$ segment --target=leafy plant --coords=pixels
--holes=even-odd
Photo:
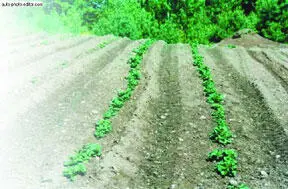
[[[105,112],[103,116],[105,120],[106,119],[109,119],[116,115],[117,113],[117,109],[116,111],[113,107],[109,107],[109,109]]]
[[[207,101],[209,104],[218,103],[222,103],[224,98],[224,96],[223,95],[216,92],[209,94],[208,99],[207,97]]]
[[[79,164],[68,167],[65,168],[63,172],[63,175],[72,181],[76,180],[75,179],[75,176],[80,175],[85,175],[87,170],[86,169],[85,165],[81,163],[79,163]]]
[[[84,164],[83,163],[89,160],[93,157],[97,156],[101,156],[101,146],[98,144],[89,143],[89,144],[84,145],[81,150],[80,150],[74,155],[70,157],[68,161],[64,163],[65,168],[63,172],[63,175],[73,181],[76,175],[84,175],[86,172],[86,168]]]
[[[234,48],[236,48],[236,45],[230,44],[228,44],[227,47],[231,49]]]
[[[211,79],[203,81],[203,84],[205,95],[208,96],[213,93],[216,93],[216,88],[213,80]]]
[[[203,65],[199,64],[198,69],[197,69],[200,75],[200,76],[204,81],[207,80],[211,79],[211,73],[209,68],[203,64],[201,64]]]
[[[98,121],[96,125],[96,128],[95,135],[97,138],[101,138],[105,136],[105,134],[106,134],[112,130],[111,121],[106,119],[102,119]]]
[[[118,96],[124,101],[126,101],[130,99],[132,94],[132,89],[128,87],[125,91],[120,91],[118,92]]]
[[[78,151],[75,155],[70,157],[68,161],[64,163],[65,166],[69,166],[76,165],[76,164],[84,162],[88,160],[92,157],[96,156],[100,156],[101,154],[101,146],[99,144],[95,144],[91,143],[83,146],[81,150]]]
[[[212,161],[216,161],[218,162],[216,166],[216,168],[217,172],[223,176],[235,176],[237,172],[237,160],[236,160],[238,156],[237,152],[235,150],[225,149],[216,149],[209,153],[208,158],[207,160]]]
[[[217,125],[210,134],[210,139],[221,144],[226,145],[232,142],[232,134],[226,123],[227,122],[223,119],[219,119],[215,122],[217,122]]]
[[[221,104],[217,109],[213,110],[211,114],[215,121],[220,120],[225,120],[225,110],[223,106]]]
[[[115,109],[119,109],[123,107],[124,103],[124,102],[121,98],[117,97],[116,97],[112,100],[111,105],[111,107]]]

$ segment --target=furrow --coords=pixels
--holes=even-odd
[[[223,84],[218,86],[225,95],[225,105],[227,108],[227,118],[233,132],[236,136],[233,142],[233,147],[239,150],[239,173],[244,181],[251,187],[261,186],[261,188],[284,188],[287,183],[287,179],[285,179],[285,174],[288,151],[288,141],[282,125],[277,117],[273,113],[273,111],[263,96],[263,92],[258,87],[254,79],[250,78],[247,73],[239,68],[243,68],[244,61],[254,64],[253,60],[241,57],[238,53],[232,54],[223,54],[222,49],[217,48],[209,49],[202,48],[200,53],[204,55],[205,61],[213,70],[215,82]],[[265,171],[269,172],[269,177],[264,181],[260,175],[260,171]],[[276,155],[280,155],[280,159],[276,159]],[[241,177],[236,177],[237,181]],[[229,57],[233,57],[233,60]]]

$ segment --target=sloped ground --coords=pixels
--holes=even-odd
[[[1,52],[0,81],[1,85],[0,102],[0,136],[1,188],[22,189],[77,189],[114,189],[134,189],[163,188],[185,189],[189,188],[206,189],[224,189],[230,178],[222,178],[213,171],[214,164],[206,161],[207,154],[216,147],[208,138],[208,133],[213,129],[213,123],[210,117],[210,110],[203,95],[201,82],[192,63],[190,47],[184,44],[168,45],[162,41],[156,42],[145,55],[142,65],[143,77],[132,98],[121,110],[118,116],[113,119],[113,132],[106,137],[98,141],[93,137],[95,123],[108,107],[109,101],[116,95],[117,90],[126,87],[125,78],[129,70],[128,60],[133,49],[140,45],[143,41],[132,41],[128,39],[117,39],[101,49],[98,45],[114,36],[101,37],[62,35],[54,36],[42,34],[16,35],[5,40],[5,50]],[[200,52],[204,57],[204,61],[212,70],[213,77],[220,92],[224,94],[228,122],[236,137],[231,146],[239,151],[239,173],[235,180],[245,182],[252,188],[270,189],[287,188],[288,180],[288,47],[265,40],[256,35],[247,35],[238,39],[228,39],[212,47],[200,46]],[[98,142],[103,146],[103,156],[92,160],[88,165],[88,172],[84,177],[78,177],[73,184],[62,176],[63,162],[86,142]],[[235,44],[237,48],[227,48],[227,44]]]

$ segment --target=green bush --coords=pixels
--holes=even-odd
[[[288,4],[287,0],[258,0],[256,3],[256,12],[260,20],[257,26],[258,31],[264,36],[270,39],[281,42],[288,42],[288,34],[287,36],[288,30]]]
[[[177,42],[210,44],[212,42],[217,42],[227,37],[230,37],[235,32],[241,29],[248,28],[256,31],[261,35],[272,40],[283,42],[287,42],[288,24],[288,4],[287,0],[233,0],[229,1],[223,0],[189,0],[185,1],[163,0],[78,0],[46,0],[41,15],[39,12],[39,17],[29,21],[40,28],[47,30],[60,31],[58,25],[73,33],[92,33],[99,35],[113,34],[122,37],[128,37],[132,39],[152,38],[160,40],[164,40],[169,43],[179,43]],[[30,14],[35,14],[32,10]]]
[[[101,13],[101,17],[93,24],[93,28],[92,30],[94,34],[101,35],[112,34],[123,37],[128,37],[132,39],[137,39],[156,36],[157,32],[158,31],[154,29],[158,26],[158,24],[151,14],[143,9],[141,9],[140,5],[137,1],[133,0],[115,0],[109,2],[108,6]]]

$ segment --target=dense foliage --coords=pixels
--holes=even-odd
[[[288,42],[288,0],[232,0],[228,1],[224,0],[184,0],[180,1],[170,0],[46,0],[45,13],[51,16],[57,15],[64,24],[72,31],[76,33],[91,33],[99,35],[111,34],[128,37],[132,39],[148,38],[161,39],[171,43],[183,42],[187,43],[196,42],[207,44],[207,43],[220,41],[222,39],[230,36],[239,29],[248,28],[255,30],[261,35],[267,38],[280,42]]]

